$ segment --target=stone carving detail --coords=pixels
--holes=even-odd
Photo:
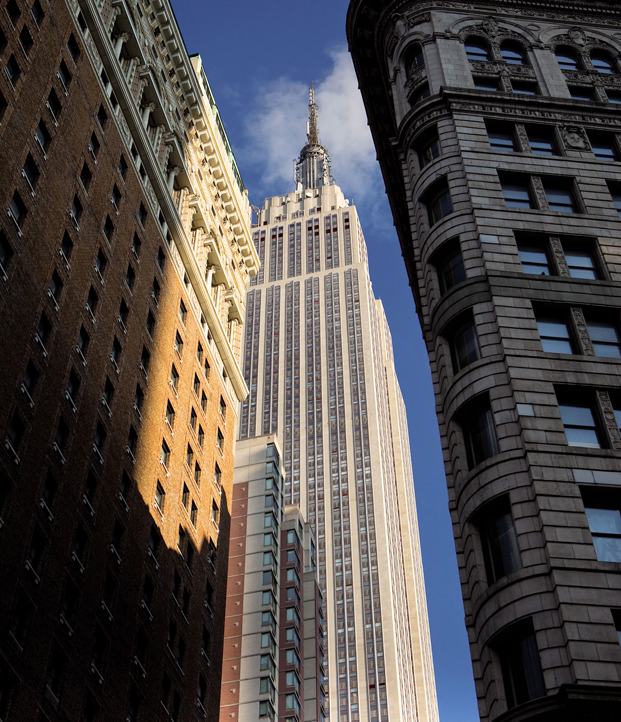
[[[530,145],[527,133],[524,124],[516,124],[516,132],[517,134],[521,152],[530,152]]]
[[[414,72],[407,80],[404,86],[406,90],[407,89],[413,88],[420,84],[427,77],[427,73],[425,68],[421,68]]]
[[[571,311],[583,355],[591,356],[595,355],[582,309],[578,307],[571,307]]]
[[[571,41],[578,45],[582,46],[586,45],[587,41],[586,35],[583,30],[579,27],[574,27],[569,30],[568,35]]]
[[[596,391],[601,412],[604,419],[613,449],[621,449],[621,438],[614,411],[608,392],[601,390]]]
[[[590,150],[590,144],[584,126],[561,126],[561,135],[566,147],[574,149],[587,151]]]
[[[549,236],[550,244],[554,257],[559,275],[565,277],[570,277],[570,275],[565,256],[560,238],[556,236]],[[539,182],[541,185],[541,181],[539,178]],[[546,206],[547,208],[547,201]]]
[[[505,68],[511,76],[516,76],[522,78],[536,79],[535,73],[532,67],[527,66],[509,65]]]
[[[485,31],[490,37],[495,37],[499,31],[499,27],[496,21],[493,17],[491,17],[482,22],[482,27]]]
[[[535,193],[537,201],[537,205],[539,209],[543,210],[547,210],[549,209],[547,197],[540,176],[532,176],[531,179],[532,187]]]

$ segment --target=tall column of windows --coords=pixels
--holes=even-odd
[[[272,282],[276,280],[277,272],[277,227],[273,227],[270,232],[269,264],[268,282]]]
[[[244,348],[244,376],[249,392],[242,405],[241,422],[241,439],[256,436],[257,387],[258,375],[259,338],[261,309],[261,290],[249,290],[247,300],[246,333]]]
[[[345,265],[352,265],[352,247],[351,240],[350,217],[349,212],[345,212],[342,214],[343,224],[343,233],[344,245],[345,261]]]
[[[312,273],[320,271],[320,241],[319,220],[317,219],[307,221],[306,227],[307,243],[307,273]]]
[[[343,360],[339,279],[338,274],[329,274],[324,278],[325,302],[329,416],[330,426],[330,453],[331,507],[334,554],[334,591],[336,603],[336,636],[339,679],[339,697],[338,702],[339,720],[359,720],[355,621],[354,610],[347,454],[345,404],[345,392],[343,380]]]
[[[278,397],[280,334],[280,302],[281,290],[280,286],[271,286],[266,292],[265,350],[264,355],[264,381],[263,404],[263,434],[276,433],[278,429]]]
[[[322,393],[320,300],[319,278],[308,278],[305,283],[306,333],[306,382],[307,396],[306,400],[307,414],[307,478],[309,523],[314,529],[319,549],[319,573],[320,585],[325,594],[326,582],[325,540],[324,489]],[[291,484],[290,479],[285,484]]]
[[[294,224],[290,224],[288,231],[288,264],[287,277],[289,278],[302,275],[301,242],[301,223],[299,222]]]
[[[286,504],[300,504],[300,282],[289,282],[285,288],[285,327],[286,331],[285,344],[285,403],[284,424],[285,428],[284,443],[284,460],[286,475]]]
[[[256,231],[253,235],[253,240],[260,262],[260,267],[256,275],[250,278],[250,285],[254,286],[264,283],[265,273],[264,267],[265,265],[265,251],[266,235],[264,230],[260,231]]]
[[[367,404],[358,272],[350,270],[345,273],[348,336],[348,349],[350,364],[355,467],[356,471],[356,489],[358,505],[359,541],[365,627],[365,647],[369,693],[368,697],[370,719],[378,719],[377,687],[377,671],[383,670],[383,657],[379,660],[376,655],[382,643],[381,607],[379,597],[379,584],[375,545],[375,527],[373,515],[373,497],[368,424]],[[372,594],[372,585],[377,592]]]
[[[327,215],[324,219],[325,253],[325,264],[327,269],[338,268],[340,264],[338,236],[338,216],[335,214],[331,215]]]

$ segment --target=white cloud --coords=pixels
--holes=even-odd
[[[319,131],[321,141],[329,151],[335,180],[347,197],[353,198],[357,205],[375,206],[375,199],[385,191],[375,156],[375,152],[355,74],[349,53],[343,48],[331,53],[332,66],[327,76],[315,84],[316,100],[319,107]],[[306,142],[306,122],[308,115],[308,85],[282,77],[260,87],[254,100],[252,113],[246,124],[247,143],[242,152],[246,161],[254,167],[261,184],[253,189],[253,194],[275,195],[293,191],[293,162]],[[264,200],[255,196],[254,203]]]

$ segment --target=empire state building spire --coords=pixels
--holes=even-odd
[[[298,191],[317,189],[322,186],[334,184],[331,172],[330,161],[327,149],[319,142],[318,123],[318,107],[315,101],[314,83],[311,83],[309,95],[309,120],[307,124],[307,143],[302,150],[295,166],[295,177]]]

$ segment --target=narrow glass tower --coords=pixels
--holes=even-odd
[[[243,366],[250,393],[241,408],[240,439],[277,433],[282,440],[286,476],[285,504],[298,504],[313,529],[317,542],[319,577],[326,604],[326,686],[330,708],[325,715],[336,721],[378,720],[431,721],[438,717],[405,408],[394,370],[390,333],[381,303],[374,297],[369,276],[366,248],[358,216],[332,178],[328,153],[319,140],[316,105],[311,87],[307,142],[296,165],[297,191],[265,200],[252,235],[262,266],[249,291]]]

